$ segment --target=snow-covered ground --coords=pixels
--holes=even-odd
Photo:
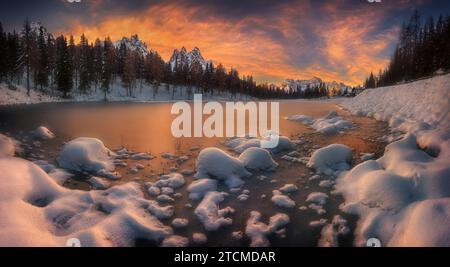
[[[47,93],[32,89],[28,97],[26,87],[20,85],[10,89],[7,84],[0,83],[0,106],[5,105],[32,104],[59,102],[91,102],[104,101],[104,93],[99,89],[92,88],[90,92],[84,94],[74,90],[71,95],[71,98],[65,99],[61,98],[59,92]],[[107,97],[107,101],[114,102],[164,102],[182,100],[192,100],[196,89],[191,87],[192,93],[190,97],[187,96],[188,87],[176,87],[175,93],[172,95],[173,85],[168,92],[166,85],[160,85],[154,97],[154,87],[144,84],[142,86],[138,85],[133,91],[132,96],[127,96],[125,88],[119,82],[115,83]],[[203,95],[203,100],[211,100],[222,101],[236,99],[233,95],[227,92],[218,93],[215,90],[214,95],[207,93]],[[240,100],[248,100],[253,98],[240,94],[235,97]]]
[[[375,89],[366,91],[355,98],[343,102],[342,106],[357,115],[368,116],[388,122],[393,131],[400,131],[406,134],[403,138],[388,145],[385,150],[384,156],[377,160],[367,160],[341,176],[337,181],[337,191],[343,193],[346,201],[342,206],[343,211],[360,214],[360,218],[356,232],[356,245],[364,245],[369,238],[379,238],[383,246],[450,246],[450,74],[401,85]]]

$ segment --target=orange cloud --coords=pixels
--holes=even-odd
[[[245,17],[237,21],[229,21],[223,18],[203,18],[205,10],[197,7],[169,4],[159,4],[151,7],[133,16],[127,15],[112,15],[105,18],[98,25],[87,25],[78,20],[72,20],[68,29],[59,29],[57,33],[72,34],[79,37],[83,32],[92,42],[96,37],[103,38],[109,35],[113,41],[136,33],[151,48],[159,52],[168,61],[174,49],[184,46],[188,49],[198,46],[201,50],[205,58],[210,58],[229,67],[237,68],[241,74],[253,74],[258,82],[280,82],[287,78],[309,78],[313,76],[319,76],[326,80],[334,80],[341,81],[351,84],[360,84],[369,71],[386,66],[387,60],[377,58],[378,53],[385,49],[392,37],[391,33],[379,36],[374,40],[366,43],[367,35],[373,28],[370,23],[364,21],[365,17],[352,16],[332,25],[326,24],[319,31],[324,42],[322,51],[327,57],[328,65],[324,65],[319,62],[314,62],[304,67],[298,67],[282,42],[269,35],[266,30],[274,30],[281,33],[282,37],[292,41],[299,50],[303,49],[306,41],[302,33],[298,28],[298,18],[300,14],[307,14],[309,6],[287,6],[278,14],[266,17]],[[248,31],[250,25],[252,30]]]

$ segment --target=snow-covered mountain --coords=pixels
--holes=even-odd
[[[114,44],[116,48],[120,47],[121,44],[124,44],[128,49],[132,51],[136,51],[145,56],[149,54],[149,51],[145,42],[141,41],[138,36],[139,35],[132,35],[130,38],[124,37],[119,41],[115,42]]]
[[[211,62],[211,60],[205,60],[202,55],[199,48],[195,47],[192,51],[188,52],[187,51],[185,47],[182,47],[181,50],[175,49],[169,62],[171,69],[174,70],[176,66],[186,66],[186,64],[189,68],[194,62],[198,62],[202,67],[204,69],[206,69],[207,64]]]
[[[39,36],[40,34],[40,30],[42,26],[44,36],[46,40],[48,38],[48,34],[49,34],[47,29],[40,23],[42,22],[37,21],[35,22],[30,22],[30,33],[35,36]],[[25,29],[24,27],[20,33],[20,34],[22,37],[25,33]]]
[[[343,83],[339,83],[335,81],[329,82],[324,82],[321,78],[317,77],[313,77],[312,79],[306,80],[301,80],[287,79],[282,85],[282,89],[286,91],[299,92],[304,92],[308,88],[313,89],[318,88],[324,85],[327,88],[329,95],[341,95],[351,91],[352,87],[347,85]]]

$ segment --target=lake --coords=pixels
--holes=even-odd
[[[167,173],[176,168],[180,170],[186,169],[195,170],[195,159],[199,151],[191,148],[196,147],[203,148],[213,146],[228,151],[221,143],[225,138],[174,138],[171,133],[171,124],[175,116],[170,113],[172,103],[55,103],[51,104],[26,105],[0,108],[0,132],[8,134],[25,144],[20,156],[30,160],[44,159],[53,164],[64,143],[78,137],[94,137],[100,139],[110,149],[126,148],[138,152],[147,152],[157,157],[150,161],[138,161],[126,160],[129,166],[140,162],[146,168],[136,173],[131,173],[128,167],[117,167],[123,178],[112,183],[119,184],[131,181],[143,183],[156,180],[160,174]],[[280,158],[287,153],[281,153],[273,157],[280,165],[275,172],[257,173],[246,179],[243,188],[250,191],[249,199],[243,202],[237,200],[238,193],[231,193],[220,207],[232,206],[236,211],[231,216],[233,225],[208,234],[208,246],[248,246],[249,241],[246,237],[238,241],[230,237],[233,231],[245,231],[245,227],[250,211],[255,210],[262,212],[264,223],[271,216],[278,212],[289,214],[290,220],[285,233],[273,235],[269,238],[273,246],[316,246],[320,235],[321,227],[310,227],[309,222],[323,218],[330,222],[335,215],[340,214],[347,219],[349,227],[353,232],[356,218],[341,213],[338,207],[343,201],[341,197],[329,193],[334,189],[318,187],[318,182],[308,180],[313,174],[313,170],[300,163],[291,163]],[[377,157],[381,155],[386,144],[378,138],[387,133],[387,125],[369,118],[353,116],[338,107],[338,100],[319,101],[293,100],[280,101],[280,131],[282,135],[295,139],[302,137],[306,142],[296,148],[301,156],[309,156],[314,149],[335,143],[345,144],[353,149],[354,164],[360,162],[360,153],[372,152]],[[302,114],[317,118],[322,117],[332,110],[338,111],[339,115],[353,122],[356,127],[343,133],[332,135],[321,134],[300,123],[283,119],[291,115]],[[193,212],[197,204],[188,198],[187,185],[193,180],[192,176],[185,176],[187,184],[179,191],[183,196],[174,202],[175,216],[163,223],[170,224],[172,218],[189,218],[189,226],[183,229],[174,229],[176,234],[189,237],[195,232],[205,232],[203,226],[197,219]],[[285,209],[275,206],[270,200],[273,191],[289,183],[296,184],[300,190],[290,195],[298,207],[292,209]],[[299,210],[305,203],[306,198],[310,192],[326,192],[329,196],[328,202],[324,207],[327,213],[319,216],[313,209]],[[42,142],[33,142],[29,136],[30,131],[41,125],[48,127],[57,137],[51,140]],[[78,174],[63,185],[69,188],[84,190],[91,190],[84,175]],[[173,160],[163,158],[160,154],[169,152],[179,156],[188,156],[189,160],[180,164]],[[351,246],[354,236],[350,233],[339,241],[341,246]],[[136,246],[155,245],[144,240],[136,240]],[[260,175],[269,177],[264,182],[255,178]],[[192,203],[193,208],[187,208],[185,203]],[[219,189],[229,191],[222,184]],[[265,199],[260,197],[266,195]]]

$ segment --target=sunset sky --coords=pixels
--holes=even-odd
[[[114,0],[81,0],[81,3],[71,3],[67,0],[15,0],[0,2],[0,21],[7,30],[20,29],[24,19],[28,17],[31,21],[39,21],[55,34],[73,34],[77,36],[84,32],[90,40],[110,36],[113,41],[136,33],[149,47],[159,52],[165,60],[169,59],[174,49],[184,46],[189,50],[196,46],[200,48],[204,57],[222,63],[227,67],[235,67],[243,74],[252,74],[258,82],[268,82],[281,83],[285,78],[306,79],[317,76],[327,81],[337,80],[353,85],[360,84],[369,72],[385,67],[394,48],[401,24],[417,8],[424,16],[450,13],[450,0],[384,0],[380,3],[370,3],[366,0],[242,0],[238,1],[228,0],[138,0],[134,1]]]

